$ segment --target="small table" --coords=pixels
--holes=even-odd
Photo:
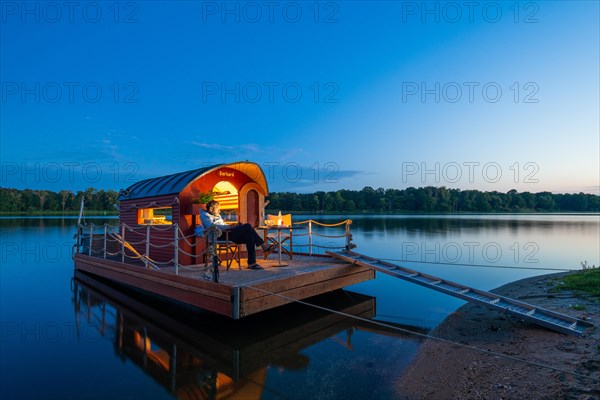
[[[287,264],[282,264],[281,256],[284,251],[292,260],[292,233],[294,228],[291,226],[277,225],[273,225],[267,226],[263,225],[258,227],[259,229],[263,229],[264,233],[264,238],[265,242],[270,241],[274,243],[277,247],[278,253],[278,266],[280,267],[287,266]],[[290,249],[286,250],[282,245],[282,230],[289,231]],[[269,230],[276,230],[277,234],[276,238],[270,237],[268,235]],[[269,252],[265,254],[265,258],[266,256],[271,253]],[[285,236],[284,240],[288,238]]]

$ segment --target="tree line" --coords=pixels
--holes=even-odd
[[[512,190],[505,193],[495,191],[487,192],[472,190],[449,189],[445,187],[427,187],[400,189],[376,189],[368,186],[360,190],[340,190],[333,192],[318,192],[310,194],[284,193],[270,193],[268,209],[281,210],[330,213],[337,212],[371,212],[375,213],[430,212],[600,212],[600,196],[589,194],[554,194],[550,192],[531,193]]]
[[[0,188],[0,212],[7,213],[69,213],[78,212],[80,207],[81,199],[85,198],[85,206],[86,210],[102,211],[113,212],[117,211],[114,206],[117,202],[118,192],[113,190],[98,190],[93,188],[89,188],[84,191],[79,191],[75,192],[68,190],[62,190],[58,192],[46,190],[36,190],[26,189],[22,190],[7,188]]]
[[[268,209],[315,213],[358,212],[387,213],[418,212],[600,212],[600,196],[582,193],[574,194],[554,194],[550,192],[519,192],[512,190],[505,193],[495,191],[487,192],[472,190],[449,189],[444,187],[428,187],[400,189],[377,189],[367,186],[360,190],[342,190],[326,192],[320,191],[314,193],[304,194],[285,192],[270,192]],[[75,192],[67,190],[58,191],[0,188],[0,213],[69,213],[78,212],[81,198],[85,199],[86,210],[116,212],[114,206],[117,202],[118,192],[111,190],[99,190],[92,188]]]

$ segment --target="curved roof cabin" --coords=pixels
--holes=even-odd
[[[118,199],[120,203],[120,223],[132,227],[136,226],[142,228],[126,234],[126,238],[139,253],[144,253],[146,243],[138,243],[146,238],[145,225],[162,225],[177,224],[185,237],[191,235],[199,221],[200,204],[196,202],[199,194],[213,192],[215,200],[220,202],[222,215],[227,220],[248,223],[257,228],[264,217],[264,200],[268,193],[268,184],[262,169],[255,163],[246,161],[224,164],[219,164],[179,173],[140,181],[121,191]],[[165,262],[173,258],[173,251],[165,244],[173,239],[172,231],[165,229],[163,235],[157,228],[152,236],[157,246],[150,246],[150,259],[160,262]],[[186,241],[180,242],[181,253],[178,262],[183,265],[195,264],[199,262],[198,257],[193,257],[187,254],[201,255],[204,250],[204,241],[199,241],[192,247]]]

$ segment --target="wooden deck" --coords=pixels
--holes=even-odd
[[[329,292],[374,278],[376,273],[369,268],[322,256],[305,256],[295,255],[293,260],[284,260],[287,266],[281,267],[273,260],[259,260],[263,270],[248,270],[246,260],[242,260],[242,270],[238,269],[237,262],[233,263],[230,270],[220,268],[219,284],[204,279],[204,266],[180,266],[176,275],[174,267],[165,267],[158,271],[144,268],[140,266],[79,254],[75,254],[75,265],[77,269],[146,291],[161,296],[208,310],[237,319],[292,302]]]

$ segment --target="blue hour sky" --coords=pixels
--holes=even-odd
[[[599,1],[456,2],[344,1],[251,2],[133,1],[33,2],[1,1],[0,46],[1,97],[0,107],[2,187],[81,190],[90,187],[118,190],[142,179],[198,168],[216,163],[249,160],[262,165],[272,191],[309,192],[319,190],[435,186],[465,189],[600,193]]]

